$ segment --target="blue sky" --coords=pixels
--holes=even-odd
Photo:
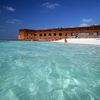
[[[0,0],[0,39],[13,39],[17,38],[18,34],[18,30],[21,28],[38,29],[54,28],[63,27],[74,27],[91,25],[96,24],[100,24],[100,0]]]

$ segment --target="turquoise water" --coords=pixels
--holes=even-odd
[[[57,43],[42,42],[16,41],[7,41],[3,42],[0,42],[0,100],[100,100],[100,46],[90,45],[69,44]]]

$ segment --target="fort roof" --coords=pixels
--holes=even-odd
[[[67,31],[71,31],[69,30],[73,31],[86,30],[100,30],[100,25],[92,25],[94,26],[90,26],[80,27],[76,27],[62,28],[58,28],[44,29],[35,30],[31,29],[21,29],[18,31],[34,31],[35,32],[40,31],[44,32],[42,31],[57,31],[55,30],[59,31],[66,30]]]

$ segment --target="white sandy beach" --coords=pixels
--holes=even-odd
[[[76,38],[72,38],[70,39],[66,39],[67,41],[67,43],[72,43],[85,44],[89,44],[100,45],[100,38],[78,38],[74,39]],[[60,39],[62,40],[52,41],[53,42],[57,42],[64,43],[65,41],[65,39]]]

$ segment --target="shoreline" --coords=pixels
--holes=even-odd
[[[67,39],[66,37],[67,43],[80,44],[87,44],[96,45],[100,45],[100,38],[69,38]],[[62,40],[51,41],[51,42],[64,43],[65,43],[65,39],[60,39]]]

